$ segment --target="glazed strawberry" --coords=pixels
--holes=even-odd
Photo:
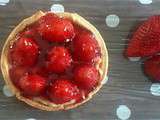
[[[27,69],[24,67],[12,67],[10,70],[10,76],[13,80],[14,83],[18,85],[18,82],[21,77],[22,76],[26,74],[27,74]]]
[[[38,51],[39,53],[38,46],[34,41],[33,39],[29,38],[25,38],[21,37],[16,44],[16,48],[13,50],[12,57],[13,62],[19,65],[30,66],[34,64],[35,63],[38,56]]]
[[[144,62],[144,71],[148,77],[149,76],[153,81],[157,82],[160,82],[160,55],[157,55],[149,59]]]
[[[127,48],[126,52],[126,56],[129,57],[145,57],[154,55],[158,53],[159,51],[160,53],[160,28],[159,30],[160,26],[160,16],[153,16],[151,17],[141,25],[138,29],[133,35],[133,36],[130,41]]]
[[[75,100],[77,101],[81,99],[81,95],[79,90],[76,85],[71,82],[70,80],[64,79],[58,79],[50,85],[48,92],[49,97],[54,103],[59,104],[60,104],[71,101],[71,100]]]
[[[82,33],[77,35],[74,40],[73,43],[74,53],[74,57],[78,60],[85,62],[90,62],[94,60],[99,54],[100,49],[97,42],[95,38],[91,33],[87,32],[82,32]]]
[[[47,66],[48,70],[56,73],[61,73],[63,72],[71,66],[72,59],[70,54],[68,50],[69,49],[64,48],[66,47],[57,46],[55,47],[54,47],[49,51],[48,55],[48,59]]]
[[[55,42],[63,42],[72,40],[72,38],[73,38],[75,34],[74,32],[74,28],[71,22],[68,20],[61,18],[58,17],[52,13],[52,16],[51,14],[47,14],[40,19],[40,25],[38,29],[39,32],[43,38],[44,39],[48,41]]]
[[[19,81],[19,85],[21,89],[24,93],[24,94],[32,96],[36,96],[39,95],[44,92],[47,84],[45,78],[42,77],[36,74],[32,75],[27,75],[22,77]]]
[[[36,54],[37,54],[38,50],[38,46],[32,38],[29,38],[21,37],[18,41],[16,45],[16,48],[21,52],[29,54],[29,53]]]
[[[93,89],[97,84],[100,76],[99,77],[99,73],[98,70],[94,67],[90,65],[83,65],[78,67],[77,67],[74,72],[74,76],[75,84],[76,82],[78,86],[84,89],[89,90]]]

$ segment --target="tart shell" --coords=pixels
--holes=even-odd
[[[70,13],[66,12],[62,13],[56,13],[58,16],[63,17],[69,19],[74,23],[77,24],[93,33],[101,49],[101,59],[97,62],[96,67],[99,71],[101,77],[99,82],[97,86],[93,91],[89,93],[87,97],[79,103],[74,103],[74,101],[72,101],[62,104],[55,104],[49,101],[39,97],[35,97],[32,99],[27,98],[21,95],[21,93],[12,82],[10,78],[9,71],[10,66],[8,58],[8,54],[10,45],[12,45],[16,39],[15,38],[17,34],[23,30],[28,26],[35,22],[41,17],[45,15],[45,13],[41,11],[39,11],[30,17],[25,19],[17,25],[14,29],[10,34],[5,43],[2,50],[1,59],[1,68],[4,79],[6,83],[19,100],[20,100],[34,107],[42,110],[51,111],[66,110],[70,109],[75,108],[83,104],[92,98],[94,94],[95,94],[99,91],[103,84],[102,82],[106,77],[108,70],[108,53],[106,48],[105,43],[102,37],[96,28],[81,16],[75,13]]]

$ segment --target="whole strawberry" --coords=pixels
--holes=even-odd
[[[59,104],[60,104],[71,101],[71,100],[75,100],[77,101],[81,99],[81,95],[79,90],[76,85],[71,82],[70,80],[66,79],[58,79],[54,81],[50,86],[48,90],[48,95],[49,97],[54,103]]]
[[[94,67],[90,65],[84,65],[77,67],[74,72],[74,79],[76,84],[80,87],[87,90],[92,90],[97,84],[100,77],[99,74],[98,70]]]
[[[155,55],[157,56],[153,56],[153,57],[149,59],[144,62],[144,71],[148,77],[149,76],[154,82],[160,82],[160,55]]]
[[[21,37],[18,41],[15,46],[17,47],[13,50],[13,53],[11,53],[12,59],[13,62],[18,65],[29,66],[33,66],[31,65],[35,64],[36,61],[39,53],[39,48],[38,46],[32,38],[29,38]]]
[[[69,49],[64,48],[66,47],[57,46],[55,47],[54,47],[49,51],[48,56],[47,67],[49,71],[57,73],[61,73],[63,72],[71,66],[72,59],[70,54],[68,50]]]
[[[47,80],[39,75],[35,74],[33,75],[26,75],[22,77],[19,81],[19,85],[21,90],[25,93],[24,94],[33,96],[37,96],[44,92],[47,85],[46,81]]]
[[[141,25],[133,35],[133,36],[130,41],[127,48],[125,53],[127,57],[146,57],[154,55],[158,53],[159,51],[160,53],[160,28],[159,30],[160,26],[160,16],[153,16],[151,17]]]
[[[53,42],[63,42],[72,40],[72,38],[73,38],[75,34],[74,32],[74,28],[71,22],[70,21],[63,18],[61,18],[52,13],[53,14],[48,13],[50,14],[47,14],[40,19],[39,27],[38,30],[40,34],[45,40]]]
[[[85,62],[92,62],[99,54],[100,49],[96,40],[94,36],[90,33],[86,32],[81,32],[83,33],[78,34],[75,38],[73,42],[74,54],[75,59]]]

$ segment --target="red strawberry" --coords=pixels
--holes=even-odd
[[[77,35],[74,40],[73,42],[74,54],[75,58],[81,61],[86,62],[90,62],[94,60],[99,54],[100,49],[96,40],[94,36],[90,33],[86,32],[82,32],[82,33]]]
[[[71,22],[63,18],[60,18],[53,14],[49,13],[50,14],[47,14],[40,19],[40,24],[38,29],[40,34],[41,34],[44,39],[52,42],[60,42],[69,41],[73,38],[75,34],[74,32],[74,28]]]
[[[33,96],[35,96],[39,95],[44,92],[45,89],[47,84],[45,78],[42,77],[36,74],[32,75],[23,76],[19,81],[19,85],[22,90],[24,93],[25,94]]]
[[[151,17],[141,25],[133,35],[133,36],[130,41],[130,42],[126,51],[126,56],[129,57],[145,57],[153,55],[159,52],[160,52],[160,28],[159,30],[160,26],[160,16],[153,16]]]
[[[84,89],[90,90],[94,88],[97,84],[100,76],[99,77],[99,73],[98,70],[94,67],[89,65],[85,65],[83,66],[79,66],[79,67],[75,69],[74,73],[74,77],[75,83],[77,83],[78,86]]]
[[[53,84],[51,84],[48,90],[48,95],[51,100],[57,104],[60,104],[71,101],[72,100],[76,100],[76,101],[81,99],[81,95],[79,90],[76,85],[71,82],[70,80],[64,79],[60,79],[56,80]]]
[[[18,80],[19,82],[20,77],[28,73],[27,72],[27,71],[25,67],[12,67],[10,70],[10,77],[11,77],[13,82],[17,85],[18,85]]]
[[[152,81],[159,82],[160,82],[160,55],[155,55],[157,56],[153,56],[153,57],[149,59],[144,62],[144,71],[146,74],[147,75],[151,78],[154,80]]]
[[[19,65],[30,66],[34,64],[35,63],[38,56],[38,46],[34,41],[33,39],[29,38],[23,38],[23,37],[19,39],[16,44],[16,48],[14,49],[12,54],[10,55],[13,57],[11,57],[14,62],[15,63]]]
[[[20,52],[25,52],[23,53],[27,52],[25,53],[29,52],[27,53],[37,54],[38,50],[38,46],[32,38],[27,38],[23,37],[25,38],[21,37],[16,44],[16,46]]]
[[[70,54],[68,50],[64,47],[57,46],[59,47],[54,47],[49,51],[48,55],[48,59],[47,66],[48,70],[56,73],[61,73],[65,71],[65,70],[71,66],[72,59]]]

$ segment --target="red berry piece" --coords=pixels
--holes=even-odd
[[[16,48],[14,49],[12,54],[10,55],[13,57],[11,57],[14,62],[15,63],[19,65],[27,66],[31,66],[31,65],[35,64],[36,60],[37,59],[39,50],[38,51],[38,46],[34,41],[33,39],[29,38],[23,38],[23,37],[19,39],[16,44]]]
[[[27,69],[24,67],[12,67],[10,70],[10,76],[12,80],[15,84],[16,85],[18,85],[18,82],[21,77],[22,76],[26,74],[27,74]]]
[[[47,66],[48,70],[56,73],[61,73],[65,71],[65,70],[71,66],[72,59],[70,54],[68,50],[64,47],[60,47],[60,46],[58,47],[54,47],[49,51],[48,55],[48,59]]]
[[[154,82],[160,82],[160,55],[157,55],[149,59],[144,62],[144,71],[148,77],[149,76]]]
[[[78,86],[84,89],[89,90],[93,89],[97,84],[100,76],[99,77],[99,73],[98,71],[95,67],[88,65],[82,65],[84,66],[80,66],[76,68],[75,67],[74,76],[75,84],[76,82]]]
[[[53,14],[49,13],[50,14],[47,14],[40,19],[40,24],[38,30],[40,34],[43,38],[44,39],[48,41],[55,42],[63,42],[72,40],[72,38],[73,38],[75,34],[74,32],[74,28],[71,22],[70,21],[63,18],[60,18]]]
[[[35,42],[32,38],[22,38],[24,37],[20,38],[16,44],[16,49],[17,47],[20,52],[25,52],[23,53],[27,52],[25,53],[29,52],[27,53],[37,54],[38,48],[37,44]]]
[[[160,28],[159,30],[160,26],[160,16],[153,16],[151,17],[141,25],[133,35],[133,36],[130,41],[127,48],[126,52],[126,56],[129,57],[146,57],[154,55],[158,53],[159,51],[160,53]]]
[[[81,95],[79,90],[75,84],[73,84],[70,80],[64,79],[58,79],[52,84],[51,84],[48,90],[48,95],[49,97],[54,103],[59,104],[60,104],[71,101],[71,100],[75,100],[77,101],[81,99]]]
[[[81,61],[86,62],[90,62],[92,61],[98,56],[100,49],[96,40],[94,36],[90,33],[86,32],[82,32],[82,33],[77,35],[74,40],[73,42],[74,54],[75,58]]]
[[[35,96],[39,95],[44,92],[47,84],[45,78],[42,77],[38,75],[34,74],[35,75],[31,75],[23,76],[19,81],[19,85],[22,90],[24,93],[24,94],[28,95]]]

